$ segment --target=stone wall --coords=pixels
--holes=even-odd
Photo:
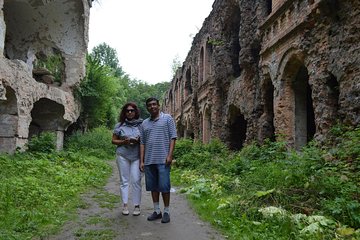
[[[58,1],[26,0],[0,0],[1,9],[0,14],[0,132],[0,152],[14,152],[17,148],[24,149],[29,138],[44,131],[52,131],[57,133],[57,148],[62,149],[64,132],[71,123],[75,122],[79,115],[79,105],[73,97],[73,90],[85,75],[85,57],[87,50],[89,10],[92,2],[88,0],[62,0]]]
[[[328,130],[338,121],[356,126],[360,123],[359,109],[360,105],[360,41],[360,2],[353,0],[340,1],[336,0],[287,0],[269,1],[233,0],[227,1],[215,0],[212,11],[195,37],[190,51],[182,67],[175,75],[170,89],[165,99],[164,110],[170,112],[176,119],[179,136],[196,138],[206,142],[213,138],[219,138],[234,149],[239,149],[247,142],[255,140],[261,142],[267,138],[274,140],[280,137],[285,139],[291,147],[300,148],[313,138],[325,140]]]

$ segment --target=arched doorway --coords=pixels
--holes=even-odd
[[[178,121],[177,122],[176,126],[177,130],[177,134],[179,138],[183,138],[184,136],[185,129],[183,124],[182,124],[180,120]]]
[[[242,115],[240,109],[233,105],[232,104],[229,108],[229,137],[230,143],[229,148],[233,150],[239,150],[242,148],[245,141],[246,140],[247,122],[245,119],[243,113]]]
[[[190,118],[189,118],[184,122],[186,122],[185,131],[185,136],[183,137],[188,138],[194,139],[194,133],[193,128],[190,121]]]
[[[65,111],[64,106],[49,99],[43,98],[35,102],[31,114],[32,120],[29,126],[29,140],[33,136],[38,135],[42,132],[47,131],[55,132],[57,137],[57,149],[62,149],[63,143],[64,131],[69,123],[70,122],[63,118]]]
[[[305,66],[301,65],[293,81],[292,86],[293,91],[294,95],[295,105],[295,148],[299,149],[304,146],[310,141],[312,140],[315,134],[316,130],[315,122],[311,88],[309,84],[309,79],[308,72]]]
[[[262,137],[265,138],[269,139],[272,141],[276,140],[275,139],[275,135],[274,118],[274,87],[272,83],[272,81],[269,74],[267,74],[264,79],[262,87],[262,91],[263,111],[263,116],[261,116],[262,122],[263,120],[261,132],[262,130]]]
[[[211,130],[212,126],[211,119],[211,113],[210,108],[206,108],[204,113],[203,126],[203,143],[209,143],[211,138]]]

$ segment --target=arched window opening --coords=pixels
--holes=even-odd
[[[211,138],[211,130],[212,126],[211,119],[211,112],[209,108],[208,107],[205,111],[203,122],[203,143],[209,143]]]
[[[186,126],[185,135],[184,137],[187,138],[194,139],[194,133],[193,128],[190,122],[190,120],[189,118],[186,122]]]
[[[0,100],[0,152],[13,153],[16,149],[16,139],[18,136],[18,123],[17,100],[14,90],[10,87],[6,87],[6,100]]]
[[[177,110],[179,106],[178,105],[179,99],[180,95],[179,97],[178,84],[178,79],[177,79],[175,84],[174,95],[174,101],[173,105],[174,103],[174,108],[173,108],[175,112]]]
[[[247,122],[244,117],[244,116],[237,107],[231,105],[229,109],[229,120],[230,144],[229,148],[233,150],[239,150],[242,148],[245,141],[246,140]]]
[[[181,106],[183,99],[182,100],[183,96],[182,90],[183,88],[181,87],[182,79],[181,77],[180,80],[179,79],[177,87],[178,91],[177,89],[178,93],[177,92],[178,96],[177,107],[179,110],[181,107]]]
[[[62,149],[63,143],[64,131],[69,123],[70,122],[63,118],[65,111],[64,106],[51,100],[45,98],[41,98],[40,100],[35,103],[31,113],[32,120],[29,126],[29,139],[34,136],[46,131],[55,132],[57,137],[57,148],[58,150]]]
[[[193,90],[192,91],[191,76],[191,68],[189,68],[186,72],[185,90],[185,96],[188,96],[192,94]]]
[[[203,138],[203,115],[204,114],[200,113],[199,118],[199,124],[200,122],[198,132],[199,140],[202,140]]]
[[[266,5],[267,15],[271,14],[272,10],[272,0],[266,0]]]
[[[204,81],[205,81],[211,76],[212,72],[211,63],[213,48],[212,49],[212,44],[209,44],[209,42],[206,42],[206,51],[205,55],[204,70]]]
[[[271,80],[270,76],[267,76],[265,80],[264,87],[264,113],[266,117],[266,122],[264,126],[264,136],[272,141],[275,141],[275,137],[274,118],[274,87]]]
[[[183,138],[184,136],[185,129],[183,123],[182,125],[181,121],[178,121],[176,125],[177,129],[177,134],[179,138]]]
[[[199,81],[200,83],[204,81],[204,49],[202,46],[200,53],[200,58],[199,73]]]
[[[174,101],[173,92],[171,89],[169,95],[169,100],[170,112],[172,112],[173,114],[174,110]]]

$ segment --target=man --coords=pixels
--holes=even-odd
[[[168,114],[160,112],[160,107],[158,99],[152,97],[146,100],[146,107],[151,116],[144,120],[140,128],[140,170],[145,172],[146,190],[151,192],[154,208],[154,212],[146,219],[151,221],[162,218],[161,223],[166,223],[170,222],[170,212],[169,208],[170,198],[170,165],[171,167],[173,153],[177,136],[175,124],[173,118]],[[164,206],[164,214],[161,213],[159,203],[160,191],[162,195]]]

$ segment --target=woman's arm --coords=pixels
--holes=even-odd
[[[130,144],[130,140],[129,138],[121,139],[120,139],[118,135],[114,134],[112,136],[112,144],[120,146],[121,145],[126,145]]]

